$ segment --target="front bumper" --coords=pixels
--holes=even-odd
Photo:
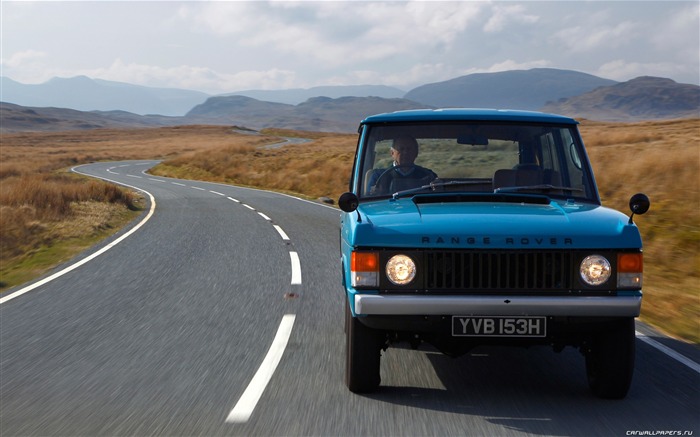
[[[559,316],[582,317],[636,317],[640,314],[642,295],[626,296],[490,296],[472,295],[466,296],[384,295],[355,294],[355,314],[360,315],[463,315],[486,316]]]

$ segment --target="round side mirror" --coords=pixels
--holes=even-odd
[[[649,210],[650,206],[650,202],[649,197],[642,193],[639,193],[632,196],[629,203],[630,208],[633,214],[636,214],[640,215],[645,213]]]
[[[359,201],[358,197],[353,193],[347,192],[341,195],[338,201],[338,204],[341,210],[349,213],[354,211],[358,208]]]

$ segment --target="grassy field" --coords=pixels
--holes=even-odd
[[[347,187],[357,136],[275,130],[264,130],[261,135],[248,135],[226,127],[188,126],[155,129],[78,131],[55,133],[3,134],[0,165],[0,291],[42,273],[110,232],[137,213],[139,202],[137,194],[85,178],[67,175],[71,166],[101,160],[140,159],[162,159],[164,163],[152,170],[157,175],[199,179],[272,189],[311,198],[328,197],[336,199]],[[622,124],[583,122],[581,127],[605,205],[627,213],[629,196],[644,191],[652,200],[651,212],[636,218],[645,242],[645,295],[641,319],[676,337],[700,344],[700,151],[700,119]],[[313,142],[272,149],[258,147],[277,141],[277,136],[296,136],[311,138]],[[46,203],[63,207],[44,211]],[[45,200],[60,197],[60,202]]]

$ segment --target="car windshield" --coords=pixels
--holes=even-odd
[[[367,125],[364,134],[357,189],[360,199],[371,199],[437,192],[482,193],[532,193],[597,202],[593,179],[575,126],[567,125],[462,122],[434,123]]]

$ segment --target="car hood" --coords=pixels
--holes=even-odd
[[[629,223],[628,217],[617,211],[597,205],[541,198],[537,202],[477,201],[420,202],[413,199],[386,200],[361,204],[357,212],[353,246],[432,248],[485,248],[500,249],[507,248],[530,249],[573,248],[579,249],[594,248],[641,248],[641,239],[636,225]]]

